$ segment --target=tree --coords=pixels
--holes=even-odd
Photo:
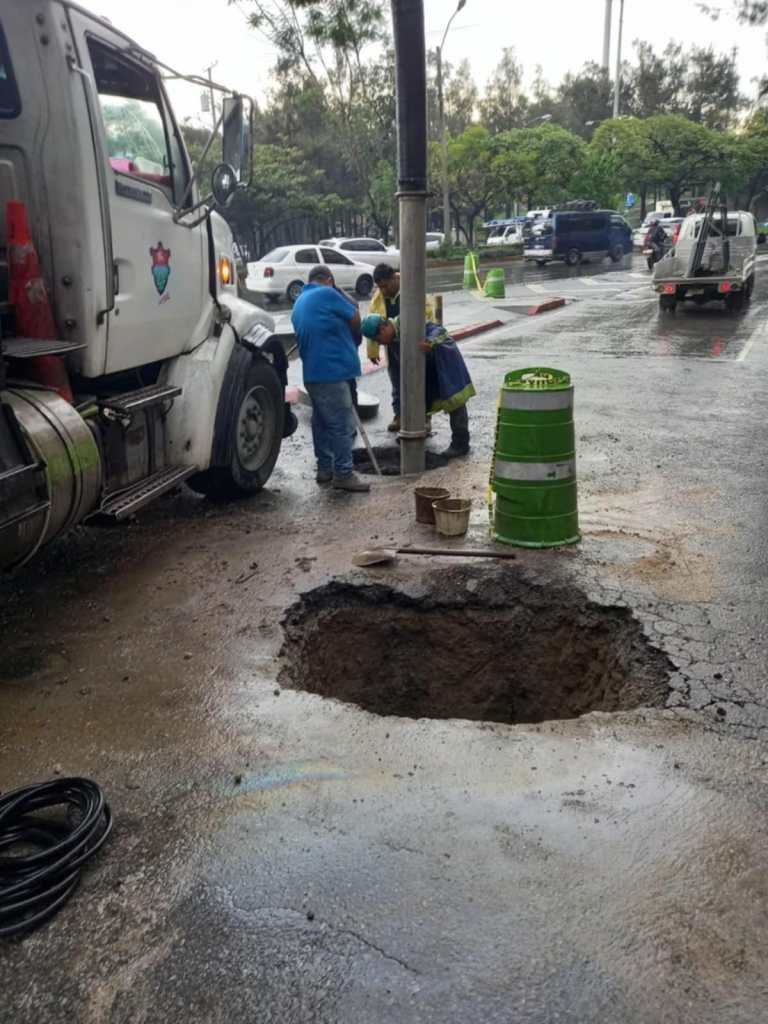
[[[484,126],[473,125],[457,137],[448,140],[448,178],[451,191],[451,205],[458,230],[462,233],[470,246],[474,243],[475,222],[480,213],[495,204],[499,191],[499,180],[493,166],[494,156],[490,133]],[[439,144],[433,144],[430,148],[430,164],[433,178],[442,187],[442,154]]]
[[[506,47],[503,51],[502,59],[492,73],[486,86],[485,96],[480,106],[482,122],[493,134],[524,126],[527,114],[527,100],[522,90],[523,66],[516,60],[514,48]]]
[[[451,71],[446,81],[444,77],[444,96],[446,128],[450,135],[457,136],[467,129],[474,121],[475,113],[478,103],[478,91],[472,76],[470,62],[464,58],[455,71]]]
[[[585,64],[578,74],[567,73],[557,91],[554,106],[554,119],[558,124],[572,132],[583,137],[589,137],[594,123],[602,121],[611,116],[613,101],[613,86],[607,71],[597,64],[590,62]],[[622,95],[626,104],[629,87],[625,73]]]
[[[642,124],[649,151],[649,181],[668,190],[676,215],[680,215],[680,198],[687,188],[712,182],[718,178],[723,156],[723,148],[720,136],[703,125],[691,121],[682,115],[665,114],[651,117]]]
[[[718,57],[713,48],[702,48],[694,47],[688,57],[688,72],[686,79],[685,113],[693,120],[712,128],[730,128],[736,113],[745,106],[745,101],[739,90],[739,76],[736,64],[736,50]]]
[[[521,156],[530,170],[527,196],[529,204],[534,205],[539,202],[551,205],[571,198],[575,180],[583,168],[585,156],[585,144],[580,137],[555,124],[543,124],[533,128],[525,129],[521,134]]]
[[[615,168],[615,177],[616,187],[622,191],[637,191],[641,198],[641,216],[645,217],[648,186],[653,183],[653,160],[648,137],[644,127],[646,122],[632,117],[607,120],[598,127],[589,147],[590,157],[603,167],[609,166],[606,160]]]
[[[637,56],[637,62],[631,72],[631,77],[633,97],[632,112],[636,117],[645,118],[656,114],[682,112],[684,100],[687,58],[681,45],[671,41],[667,44],[662,54],[656,54],[650,43],[635,39],[634,45]]]

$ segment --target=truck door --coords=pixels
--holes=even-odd
[[[135,50],[127,51],[125,39],[117,35],[111,40],[107,28],[70,8],[81,65],[90,74],[95,92],[94,131],[107,167],[115,278],[115,310],[109,314],[107,356],[104,371],[108,373],[171,357],[191,348],[205,338],[212,306],[207,277],[207,248],[203,224],[191,229],[173,221],[174,207],[182,201],[190,177],[187,158],[156,69]]]

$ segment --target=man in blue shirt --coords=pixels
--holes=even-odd
[[[330,483],[337,489],[356,492],[368,492],[371,486],[353,473],[352,444],[355,433],[352,398],[349,382],[361,375],[361,367],[353,332],[360,329],[360,312],[335,290],[332,274],[328,267],[320,265],[310,271],[308,282],[293,309],[292,320],[303,365],[304,384],[312,402],[312,429],[317,468],[316,481],[321,484]]]

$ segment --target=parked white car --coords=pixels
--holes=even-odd
[[[426,237],[426,251],[429,252],[439,250],[443,244],[445,239],[445,234],[438,232],[427,232]]]
[[[343,253],[333,248],[309,245],[296,245],[275,248],[260,260],[248,263],[248,271],[245,286],[248,290],[264,296],[273,302],[285,295],[291,303],[296,302],[308,279],[308,275],[313,266],[323,263],[331,269],[337,286],[343,289],[356,292],[359,297],[366,298],[371,294],[374,285],[371,265],[365,262],[355,262]]]
[[[318,245],[335,249],[344,254],[354,261],[366,263],[372,266],[382,263],[388,264],[396,270],[400,270],[400,251],[393,246],[387,246],[378,239],[359,237],[361,238],[336,238],[321,240]]]

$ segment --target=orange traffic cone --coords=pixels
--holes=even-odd
[[[8,242],[9,282],[9,299],[15,313],[16,329],[19,336],[43,340],[54,340],[58,336],[44,280],[41,273],[37,253],[30,233],[25,202],[8,201],[6,217]],[[29,377],[39,383],[56,391],[70,403],[73,399],[66,367],[61,357],[50,355],[34,357],[26,361],[25,370]]]

